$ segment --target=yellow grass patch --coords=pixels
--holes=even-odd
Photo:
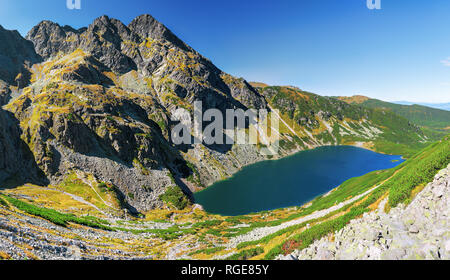
[[[387,191],[384,195],[379,198],[376,202],[369,206],[368,207],[369,209],[373,211],[377,210],[380,204],[383,200],[387,198],[388,194],[388,193]]]
[[[5,252],[1,251],[0,252],[0,259],[3,260],[8,260],[12,258],[10,255]]]
[[[38,205],[42,207],[54,209],[58,211],[75,214],[78,213],[91,215],[102,216],[96,209],[88,205],[78,201],[74,199],[68,195],[56,190],[51,189],[34,185],[28,184],[29,185],[20,186],[13,189],[6,190],[4,194],[15,195],[20,195],[28,197],[32,199],[34,204]]]
[[[348,97],[339,97],[338,99],[345,102],[349,104],[359,104],[363,103],[368,100],[369,100],[369,98],[365,96],[357,95],[356,96]]]

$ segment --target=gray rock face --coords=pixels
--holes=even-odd
[[[8,117],[8,113],[0,109],[0,181],[6,179],[13,174],[19,170],[19,166],[18,161],[15,160],[15,154],[20,150],[20,146],[14,142],[20,139],[20,132],[16,126],[12,125],[12,120]]]
[[[9,126],[4,126],[2,148],[12,152],[3,154],[0,169],[4,180],[19,168],[16,160],[9,159],[18,148],[8,138],[9,133],[28,149],[30,165],[38,166],[52,184],[59,183],[65,175],[76,170],[92,174],[99,180],[112,183],[120,189],[127,203],[137,209],[143,211],[162,206],[159,196],[164,193],[166,188],[175,183],[170,180],[169,172],[175,176],[178,184],[189,194],[191,189],[181,180],[193,173],[184,160],[177,148],[171,147],[168,136],[170,115],[181,103],[189,106],[195,101],[203,101],[203,109],[216,108],[223,110],[237,108],[266,108],[267,104],[262,96],[243,79],[237,79],[222,72],[209,61],[183,42],[168,29],[148,14],[135,19],[127,26],[117,20],[102,15],[86,28],[75,29],[48,21],[43,21],[33,28],[24,40],[17,32],[7,31],[0,27],[0,106],[9,103],[8,108],[17,120],[13,135]],[[223,162],[224,174],[231,174],[237,171],[241,163],[248,164],[264,159],[251,147],[238,148],[236,158],[231,158],[222,151],[210,150],[211,156]],[[223,178],[209,162],[197,165],[201,178],[196,178],[206,185]],[[127,92],[119,98],[111,87]],[[203,151],[204,145],[193,147],[194,153]],[[32,72],[37,78],[28,86]],[[10,86],[18,84],[18,90]],[[35,99],[40,94],[44,99]]]
[[[28,33],[26,38],[33,42],[36,50],[44,59],[48,59],[56,55],[61,52],[67,54],[72,52],[79,48],[91,53],[104,64],[115,71],[121,73],[125,73],[131,70],[135,67],[130,59],[120,52],[120,45],[122,40],[126,38],[128,30],[123,24],[116,20],[110,20],[108,17],[104,16],[95,20],[88,28],[84,28],[77,30],[67,26],[63,27],[53,22],[47,21],[43,21],[36,26]]]
[[[79,48],[91,54],[112,71],[123,74],[133,70],[137,70],[146,76],[154,76],[154,89],[159,92],[172,91],[180,97],[192,103],[193,100],[202,100],[206,108],[218,108],[223,110],[237,107],[266,108],[266,102],[254,88],[246,82],[227,75],[177,37],[167,28],[149,15],[142,15],[135,19],[127,26],[117,20],[104,16],[98,18],[87,28],[76,30],[69,27],[62,27],[55,23],[47,21],[41,22],[28,33],[26,38],[34,43],[36,50],[44,59],[48,59],[62,52],[68,54]]]
[[[349,225],[334,234],[334,242],[329,242],[330,238],[326,237],[316,242],[307,249],[294,252],[291,257],[302,260],[312,259],[341,260],[390,260],[413,259],[439,259],[450,260],[450,166],[437,174],[434,181],[427,186],[407,207],[401,206],[391,209],[389,214],[383,213],[384,204],[376,211],[365,215],[360,219],[351,221]]]
[[[250,85],[244,80],[235,78],[222,72],[209,61],[179,39],[168,29],[148,14],[135,19],[127,26],[117,20],[104,16],[98,18],[88,27],[77,30],[48,21],[42,21],[29,32],[24,42],[36,49],[31,52],[44,59],[44,63],[30,67],[37,78],[26,90],[13,93],[7,82],[0,87],[0,101],[3,105],[13,96],[9,109],[21,123],[21,137],[30,148],[36,164],[53,184],[57,184],[69,173],[78,170],[94,175],[97,179],[114,184],[120,189],[127,203],[140,211],[163,206],[158,197],[172,184],[179,184],[188,196],[195,186],[186,186],[186,178],[194,172],[186,163],[179,150],[169,143],[170,114],[181,106],[192,107],[193,101],[202,101],[204,110],[215,108],[222,110],[238,108],[268,108],[265,99]],[[201,153],[208,149],[211,157],[221,161],[222,174],[208,161],[195,164],[198,169],[196,184],[208,185],[223,178],[223,174],[231,175],[241,167],[265,159],[250,146],[237,148],[233,158],[225,153],[229,150],[210,149],[202,145],[191,147],[192,154]],[[170,180],[170,172],[177,178],[175,183]],[[37,100],[37,95],[46,96]],[[32,117],[38,122],[30,122]]]
[[[151,16],[151,15],[146,14],[138,17],[131,22],[128,26],[129,29],[138,35],[142,38],[152,38],[161,40],[165,40],[170,42],[174,45],[186,51],[192,51],[194,50],[187,45],[175,35],[166,27]]]
[[[71,40],[66,40],[66,38],[78,38],[78,36],[84,30],[74,30],[73,28],[66,26],[67,27],[62,27],[55,23],[50,21],[43,21],[31,29],[26,37],[29,41],[33,37],[32,43],[34,43],[35,48],[37,52],[45,60],[49,59],[53,55],[61,51],[66,53],[74,51],[77,44]]]
[[[18,122],[11,113],[0,108],[0,182],[9,179],[16,181],[32,181],[37,182],[40,178],[38,169],[32,159],[31,153],[28,149],[28,147],[20,138],[21,133]]]
[[[0,80],[13,84],[21,88],[27,85],[30,74],[28,70],[33,64],[41,61],[40,56],[36,54],[33,45],[30,41],[26,40],[16,31],[7,30],[0,26]]]

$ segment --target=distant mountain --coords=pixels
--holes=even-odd
[[[312,143],[317,147],[326,143],[330,145],[361,144],[362,146],[387,153],[398,153],[407,156],[411,155],[427,141],[428,137],[421,129],[406,119],[387,109],[371,108],[348,103],[330,97],[326,97],[311,93],[292,86],[269,86],[257,88],[267,101],[270,108],[279,110],[283,121],[281,131],[291,134],[294,139],[299,138],[303,143],[313,135],[315,139]],[[282,139],[281,144],[287,146],[292,145],[293,141],[287,142]]]
[[[391,103],[363,96],[357,95],[358,96],[346,97],[338,97],[338,99],[346,102],[350,104],[355,104],[363,106],[369,108],[383,108],[391,110],[397,114],[406,118],[412,122],[419,125],[424,126],[431,128],[438,129],[445,129],[450,127],[450,111],[442,110],[421,105],[404,105],[393,103]]]
[[[393,103],[403,105],[420,105],[433,108],[450,111],[450,103],[417,103],[405,101],[400,101],[396,102],[391,102]]]

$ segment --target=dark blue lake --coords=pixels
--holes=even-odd
[[[279,160],[262,162],[246,167],[231,178],[217,183],[203,191],[195,193],[195,202],[202,205],[207,212],[229,216],[242,215],[262,211],[294,206],[301,206],[318,196],[324,194],[337,187],[345,181],[354,177],[358,177],[373,171],[392,168],[403,162],[400,156],[384,155],[360,148],[349,146],[329,146],[301,152],[289,157]]]

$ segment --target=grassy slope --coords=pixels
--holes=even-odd
[[[14,198],[9,196],[0,195],[2,205],[7,206],[5,203],[6,201],[19,210],[32,215],[40,217],[49,221],[57,225],[66,227],[69,223],[73,223],[83,225],[90,227],[97,228],[105,230],[113,230],[104,224],[105,222],[95,217],[88,217],[80,218],[72,214],[66,214],[55,210],[37,206]]]
[[[349,97],[351,98],[342,97],[340,99],[349,103],[354,104],[358,104],[365,107],[370,108],[384,108],[389,109],[399,115],[404,117],[414,123],[419,125],[428,127],[436,129],[444,129],[450,127],[450,111],[441,110],[424,106],[418,105],[401,105],[387,102],[375,99],[363,99],[356,97]]]
[[[349,186],[355,186],[359,185],[363,187],[373,185],[380,185],[377,189],[359,203],[355,203],[352,207],[337,218],[327,220],[301,232],[292,236],[273,248],[265,255],[265,259],[272,259],[280,254],[286,254],[291,252],[296,249],[302,249],[306,248],[315,241],[325,236],[329,233],[337,231],[344,227],[349,221],[371,210],[371,206],[388,193],[388,209],[402,203],[408,204],[412,200],[415,189],[422,187],[431,181],[436,173],[450,164],[450,135],[441,140],[427,147],[407,161],[393,169],[381,172],[383,175],[374,180],[376,173],[371,173],[358,178],[351,179],[345,183],[332,194],[333,198],[344,197]],[[315,203],[323,206],[327,204],[326,200],[331,200],[329,198],[320,197],[311,206],[318,209],[322,207],[314,207]],[[386,174],[393,175],[386,179]],[[280,232],[281,235],[286,232]]]
[[[162,229],[130,228],[131,222],[124,227],[110,224],[97,218],[76,216],[32,205],[28,202],[18,200],[9,195],[0,195],[0,206],[13,207],[29,214],[39,216],[60,225],[67,226],[69,222],[107,230],[125,231],[139,238],[139,234],[150,233],[161,239],[163,244],[168,241],[181,244],[188,238],[198,240],[200,247],[193,247],[189,255],[194,258],[207,259],[226,254],[232,253],[231,259],[254,259],[262,258],[271,259],[280,254],[288,253],[296,249],[301,249],[331,232],[337,231],[344,226],[351,220],[373,209],[374,204],[387,197],[389,201],[388,206],[393,207],[400,203],[408,203],[421,187],[431,181],[436,172],[450,163],[450,135],[441,141],[434,143],[395,168],[387,170],[373,172],[360,177],[351,179],[345,182],[338,188],[327,195],[322,196],[312,201],[310,205],[304,208],[294,207],[236,217],[222,217],[188,209],[182,211],[174,210],[155,211],[148,214],[146,220],[154,219],[154,215],[172,224],[168,229]],[[358,195],[378,185],[378,189],[357,201],[320,218],[286,228],[263,238],[259,240],[239,244],[236,249],[229,250],[224,246],[229,238],[244,234],[256,228],[275,226],[310,214],[316,211],[329,208]],[[133,223],[139,224],[142,219],[136,219]],[[235,227],[245,223],[248,227]],[[164,250],[159,254],[164,257]]]

